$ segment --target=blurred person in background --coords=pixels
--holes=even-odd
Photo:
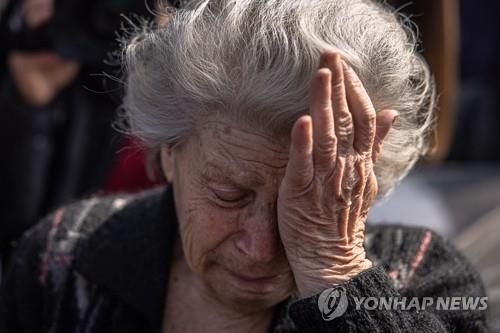
[[[17,250],[0,298],[0,328],[8,331],[94,332],[351,332],[356,331],[487,332],[486,312],[476,309],[447,311],[357,308],[351,297],[394,297],[485,296],[480,276],[453,246],[427,228],[364,225],[374,200],[387,195],[427,151],[434,122],[435,101],[434,86],[429,69],[415,48],[415,35],[403,26],[391,9],[371,1],[313,0],[198,1],[180,11],[167,10],[163,24],[132,35],[123,52],[127,71],[125,106],[128,126],[153,153],[169,186],[136,195],[94,198],[58,209],[25,235]],[[340,285],[349,297],[343,315],[326,322],[317,305],[323,291]]]
[[[448,160],[458,162],[500,162],[500,30],[500,1],[496,0],[471,1],[463,0],[460,3],[460,59],[459,68],[460,90],[458,96],[458,106],[454,131],[454,138]]]
[[[103,72],[116,76],[119,69],[116,63],[106,63],[105,59],[112,59],[109,53],[117,48],[116,33],[123,21],[122,15],[132,15],[149,16],[148,6],[152,6],[152,2],[122,0],[118,1],[46,0],[12,0],[6,3],[0,22],[1,53],[0,86],[0,122],[3,126],[0,147],[2,162],[0,169],[0,212],[0,253],[6,261],[11,242],[48,211],[73,199],[90,194],[104,187],[120,140],[111,127],[121,98],[121,88],[113,80],[105,79]]]

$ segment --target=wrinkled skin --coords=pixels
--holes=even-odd
[[[230,330],[237,326],[240,331],[265,331],[271,318],[272,307],[296,291],[300,297],[310,296],[334,284],[342,282],[372,266],[363,249],[364,229],[368,210],[378,191],[372,167],[396,115],[397,111],[383,110],[376,114],[371,102],[354,71],[344,64],[336,53],[327,52],[321,56],[320,65],[312,83],[310,116],[303,116],[296,121],[290,135],[279,137],[228,119],[210,119],[199,126],[190,139],[180,147],[163,147],[162,152],[162,166],[166,177],[173,185],[180,230],[180,237],[169,283],[169,291],[165,313],[166,330],[171,331],[181,328],[185,331]],[[266,278],[255,284],[241,283],[233,274],[251,279]],[[188,317],[182,317],[188,311]]]
[[[292,130],[290,156],[285,177],[281,184],[278,200],[278,222],[280,233],[295,279],[299,293],[303,297],[311,296],[332,285],[341,283],[372,266],[367,258],[363,247],[365,224],[369,209],[377,193],[377,183],[373,168],[383,140],[397,114],[395,111],[384,111],[379,115],[377,132],[377,116],[372,104],[361,82],[353,70],[342,61],[338,55],[327,53],[321,58],[320,67],[313,84],[312,95],[311,115],[299,119]]]

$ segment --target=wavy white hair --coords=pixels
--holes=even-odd
[[[311,78],[318,66],[320,53],[326,49],[337,50],[357,73],[369,94],[376,110],[395,109],[401,114],[387,137],[375,169],[379,187],[379,197],[385,195],[404,177],[420,156],[427,154],[434,121],[435,91],[432,77],[426,64],[418,53],[416,36],[404,18],[385,5],[368,0],[195,0],[182,9],[165,13],[169,22],[165,26],[144,29],[128,40],[123,51],[126,74],[125,116],[130,132],[138,136],[150,149],[158,149],[160,145],[181,143],[189,137],[202,115],[215,113],[248,122],[277,134],[287,132],[298,117],[308,113]]]

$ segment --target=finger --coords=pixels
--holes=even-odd
[[[321,68],[317,72],[312,84],[311,101],[311,114],[313,129],[313,144],[314,168],[316,174],[332,173],[335,167],[335,163],[337,144],[337,140],[335,135],[334,124],[331,101],[331,73],[329,69],[325,68]]]
[[[342,66],[342,61],[340,55],[333,53],[328,56],[327,61],[329,67],[332,72],[332,106],[334,113],[334,117],[335,133],[338,141],[337,148],[337,158],[338,172],[334,182],[335,186],[335,192],[340,205],[350,206],[351,202],[351,196],[353,185],[353,171],[354,156],[352,155],[353,149],[354,130],[353,125],[353,119],[348,106],[346,95],[346,89],[344,79],[344,72]],[[347,231],[347,225],[345,225],[345,231]]]
[[[291,141],[289,159],[286,169],[284,179],[292,185],[301,188],[306,188],[311,184],[314,176],[314,171],[312,155],[312,131],[311,116],[301,116],[294,124],[291,135]]]
[[[341,238],[346,244],[348,241],[348,229],[351,201],[351,196],[353,185],[353,158],[352,153],[353,149],[354,131],[352,117],[348,106],[344,81],[344,75],[340,55],[333,52],[325,52],[320,65],[325,66],[332,72],[331,87],[331,101],[333,112],[335,135],[337,139],[337,158],[334,173],[334,189],[336,200],[338,216],[337,224],[338,232]]]
[[[372,103],[361,81],[353,69],[344,62],[342,62],[344,72],[347,100],[348,100],[349,108],[353,116],[355,138],[354,136],[354,147],[357,152],[361,154],[369,154],[371,153],[374,141],[376,124],[376,113]]]
[[[376,118],[376,132],[374,142],[372,149],[372,160],[374,165],[378,159],[382,146],[383,141],[392,127],[396,120],[399,114],[396,110],[383,110],[378,112]]]
[[[332,86],[331,93],[332,106],[334,119],[335,133],[338,142],[337,149],[338,152],[347,153],[352,147],[354,136],[354,130],[352,120],[352,116],[347,103],[342,62],[339,54],[331,52],[327,52],[325,56],[325,61],[332,74],[331,85]]]
[[[326,66],[332,72],[331,85],[331,101],[333,112],[333,120],[335,132],[335,136],[337,141],[336,161],[333,179],[333,186],[336,199],[339,206],[343,207],[350,203],[350,189],[345,187],[346,180],[344,175],[350,172],[352,164],[347,155],[352,151],[352,146],[354,134],[353,131],[352,117],[348,107],[345,91],[343,71],[340,55],[333,52],[328,51],[322,56],[320,66]],[[346,231],[346,224],[339,227]]]

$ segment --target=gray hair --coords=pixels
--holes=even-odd
[[[123,52],[126,73],[125,116],[131,133],[139,137],[150,149],[158,149],[161,145],[183,143],[191,134],[202,115],[217,114],[248,122],[276,133],[286,133],[297,118],[309,112],[310,81],[319,64],[320,53],[328,49],[337,51],[356,71],[369,94],[376,110],[395,109],[400,115],[384,142],[375,170],[379,187],[379,197],[386,195],[407,173],[419,158],[427,153],[434,122],[435,90],[432,77],[426,64],[417,51],[417,37],[408,24],[404,24],[402,17],[385,5],[368,0],[195,0],[183,9],[168,12],[168,25],[147,28],[128,39]]]

